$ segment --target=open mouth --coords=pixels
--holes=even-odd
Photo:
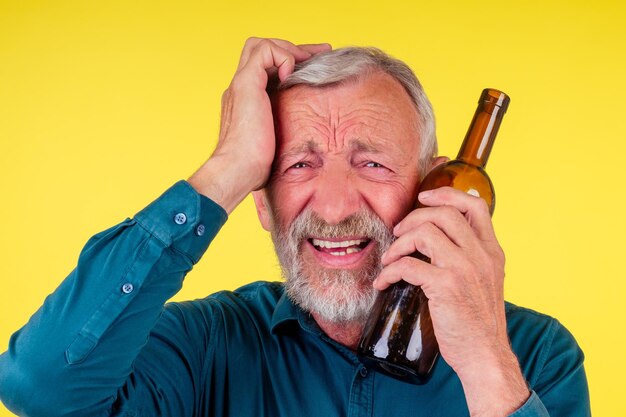
[[[361,238],[342,240],[326,240],[314,238],[308,239],[309,243],[319,252],[325,253],[334,256],[344,256],[354,254],[360,252],[364,249],[371,243],[371,239],[363,237]]]

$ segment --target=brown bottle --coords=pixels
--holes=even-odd
[[[366,325],[357,350],[360,357],[367,364],[395,378],[417,384],[422,384],[427,382],[439,353],[428,306],[428,300],[421,289],[401,280],[379,294]],[[492,183],[484,169],[501,122],[510,100],[506,94],[494,89],[484,89],[480,97],[477,109],[458,155],[456,159],[437,166],[424,178],[419,188],[420,192],[444,186],[450,186],[486,200],[492,215],[495,205],[495,195]],[[412,256],[428,262],[429,258],[416,251]]]

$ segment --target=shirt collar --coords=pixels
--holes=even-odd
[[[277,303],[272,316],[271,325],[271,330],[272,334],[276,334],[294,327],[297,324],[303,329],[316,334],[321,334],[323,333],[311,315],[298,306],[287,296],[285,291],[281,296]]]

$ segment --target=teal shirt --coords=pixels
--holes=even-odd
[[[232,292],[224,291],[200,300],[163,304],[180,289],[185,275],[200,258],[228,217],[221,207],[195,192],[189,184],[181,180],[136,216],[90,238],[81,254],[77,266],[27,323],[11,337],[8,351],[0,355],[0,398],[9,409],[23,416],[375,416],[468,416],[468,412],[461,384],[453,370],[440,357],[431,380],[422,387],[404,383],[365,368],[354,353],[325,335],[308,314],[293,304],[285,295],[282,283],[256,282]],[[533,395],[513,416],[590,416],[587,385],[583,365],[583,355],[570,333],[555,319],[507,303],[506,310],[510,339]]]

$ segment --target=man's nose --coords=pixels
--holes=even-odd
[[[350,173],[342,170],[334,170],[325,173],[319,176],[315,186],[314,196],[311,203],[311,209],[323,218],[328,224],[336,224],[359,211],[362,203],[355,179]]]

